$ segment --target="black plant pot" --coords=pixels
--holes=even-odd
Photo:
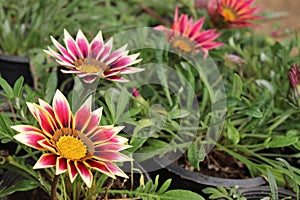
[[[27,57],[14,56],[10,56],[2,54],[0,54],[0,71],[1,77],[2,77],[12,86],[13,86],[15,82],[20,76],[24,76],[24,82],[31,86],[33,85],[33,80],[30,69],[30,59]]]
[[[240,190],[242,191],[242,195],[248,199],[246,200],[253,200],[262,199],[265,197],[270,197],[271,192],[269,187],[267,186],[259,186],[261,187],[249,188]],[[297,198],[296,194],[290,191],[280,187],[278,189],[278,198],[281,199],[291,199],[296,200]],[[300,199],[300,196],[299,197]]]
[[[240,179],[232,179],[220,178],[204,175],[198,172],[190,171],[181,167],[175,163],[166,158],[159,158],[155,157],[152,161],[145,161],[149,163],[142,166],[148,165],[151,163],[155,163],[155,167],[160,169],[151,173],[154,176],[158,174],[160,175],[162,181],[172,178],[172,183],[171,181],[170,189],[187,189],[197,193],[203,195],[202,190],[207,187],[221,186],[229,188],[229,187],[233,187],[237,186],[239,188],[243,189],[256,188],[267,184],[267,181],[263,177],[259,176],[254,178]]]

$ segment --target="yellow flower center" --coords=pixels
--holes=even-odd
[[[222,12],[223,16],[225,21],[232,21],[236,19],[236,15],[235,11],[234,11],[230,8],[224,8]]]
[[[84,143],[79,139],[72,136],[61,136],[58,141],[57,140],[56,146],[61,156],[68,159],[74,160],[78,160],[86,156],[87,152],[87,149]]]
[[[83,134],[76,130],[76,129],[67,128],[57,129],[53,136],[51,142],[55,146],[57,151],[60,156],[66,158],[66,159],[77,160],[88,159],[93,154],[94,150],[93,146],[92,141]]]
[[[174,48],[182,52],[189,53],[194,52],[195,50],[195,43],[190,39],[185,37],[179,36],[177,37],[175,37],[171,42]]]
[[[89,73],[102,73],[110,68],[104,63],[92,58],[86,58],[84,59],[76,60],[74,63],[74,64],[77,68],[79,71]]]

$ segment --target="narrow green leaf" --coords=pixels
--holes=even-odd
[[[238,130],[229,122],[228,124],[227,122],[227,133],[228,139],[232,141],[234,144],[238,144],[240,140],[240,135]]]
[[[200,170],[200,168],[199,163],[205,159],[206,153],[204,149],[203,145],[199,144],[199,141],[195,141],[189,145],[188,150],[188,159],[190,163],[195,169]]]
[[[24,78],[22,76],[20,77],[19,77],[15,83],[13,88],[14,94],[14,96],[20,98],[22,93],[22,89],[23,89],[22,87],[24,82]]]
[[[166,190],[167,192],[167,188],[168,189],[170,185],[172,180],[170,179],[168,179],[168,181],[167,179],[156,193],[159,194],[163,194]]]
[[[38,183],[34,181],[30,180],[20,180],[15,184],[10,187],[6,188],[0,190],[0,198],[7,196],[15,192],[20,191],[28,191],[34,189],[38,187]]]
[[[233,97],[239,98],[241,96],[243,88],[243,84],[241,78],[236,74],[234,74],[233,86],[231,96],[232,94],[232,98]]]
[[[278,200],[278,190],[277,186],[276,181],[273,175],[269,169],[267,169],[267,174],[269,182],[269,184],[271,192],[271,196],[272,200]]]
[[[14,93],[13,90],[6,80],[0,77],[0,85],[3,89],[5,92],[5,96],[9,98],[10,99],[12,99],[14,97]]]
[[[198,194],[188,190],[183,190],[177,189],[179,190],[170,190],[161,195],[161,199],[179,200],[184,200],[182,199],[191,200],[206,200],[203,197]]]
[[[255,106],[248,108],[244,113],[244,114],[252,117],[259,118],[263,117],[263,115],[259,108],[257,107],[253,107]]]
[[[118,122],[119,118],[124,114],[125,110],[128,105],[129,101],[129,94],[126,88],[124,87],[123,87],[119,95],[119,97],[117,103],[116,113],[115,118],[116,122]],[[126,112],[128,112],[127,110]]]

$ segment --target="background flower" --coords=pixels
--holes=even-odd
[[[113,52],[111,52],[113,42],[113,38],[111,38],[105,43],[104,43],[101,30],[98,33],[91,43],[88,42],[85,36],[81,30],[78,31],[75,41],[65,29],[64,31],[64,41],[66,48],[61,45],[51,36],[51,40],[55,46],[59,51],[59,54],[53,50],[48,46],[48,50],[43,50],[48,54],[56,59],[56,60],[60,65],[65,66],[69,70],[61,70],[65,73],[76,73],[79,77],[83,77],[86,82],[93,82],[97,77],[104,78],[114,81],[128,81],[120,76],[122,74],[129,74],[139,72],[144,70],[142,68],[128,67],[141,61],[141,59],[137,59],[139,53],[128,55],[127,44]]]
[[[260,16],[254,15],[257,14],[262,8],[263,7],[259,7],[251,8],[251,6],[254,2],[254,0],[210,0],[208,3],[207,7],[208,13],[211,19],[211,20],[216,27],[227,28],[232,28],[251,27],[256,26],[250,21],[262,19],[262,17]]]
[[[160,25],[153,28],[157,30],[162,30],[166,32],[168,40],[176,50],[182,53],[195,53],[201,51],[204,53],[204,57],[207,57],[209,50],[216,48],[224,44],[223,43],[213,41],[220,36],[220,33],[216,33],[214,29],[207,30],[203,31],[200,29],[202,29],[205,18],[203,17],[199,20],[194,23],[192,16],[190,19],[187,14],[182,14],[178,19],[178,9],[176,6],[174,17],[174,21],[170,29],[164,26]]]
[[[128,161],[132,159],[118,152],[131,147],[125,144],[127,139],[116,134],[124,127],[102,126],[98,125],[102,115],[102,107],[92,112],[91,111],[91,98],[90,96],[73,117],[67,100],[59,90],[57,90],[54,97],[52,107],[43,100],[39,100],[39,105],[32,103],[27,103],[29,109],[40,125],[40,128],[28,125],[16,125],[11,128],[21,133],[14,136],[15,139],[24,144],[36,149],[49,152],[43,154],[32,168],[37,169],[52,167],[56,166],[56,176],[67,171],[72,183],[78,174],[79,174],[88,187],[91,187],[93,177],[89,167],[105,174],[110,177],[115,178],[115,175],[128,178],[127,176],[117,165],[112,162],[117,161]]]

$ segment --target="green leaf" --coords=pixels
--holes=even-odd
[[[126,108],[127,105],[128,107],[129,99],[129,94],[126,88],[124,87],[123,87],[119,95],[119,97],[117,103],[117,104],[115,119],[117,123],[119,119],[124,113]]]
[[[267,169],[267,174],[269,182],[270,189],[271,193],[272,200],[278,200],[278,190],[277,186],[276,181],[273,175],[270,171],[271,170]]]
[[[252,117],[259,118],[263,117],[263,115],[259,108],[257,107],[251,107],[247,109],[244,113],[244,114]]]
[[[191,200],[206,200],[201,196],[200,195],[188,190],[183,190],[177,189],[179,190],[170,190],[166,192],[162,195],[161,194],[161,199],[179,200],[184,200],[182,199]]]
[[[241,96],[243,88],[243,84],[241,78],[236,74],[234,74],[233,86],[231,96],[232,94],[232,98],[233,97],[239,98]]]
[[[12,99],[14,97],[14,93],[13,90],[6,80],[0,77],[0,85],[3,89],[5,92],[5,94],[4,94],[7,98]]]
[[[281,135],[283,136],[274,137],[273,136],[271,140],[267,145],[267,147],[272,148],[277,148],[289,146],[294,144],[298,142],[299,138],[298,136],[293,136],[287,135],[285,136]]]
[[[227,133],[228,139],[232,141],[234,144],[238,144],[240,140],[240,135],[238,130],[229,122],[228,124],[227,122]]]
[[[206,153],[204,149],[203,145],[200,144],[199,141],[195,141],[189,145],[188,150],[188,159],[191,165],[198,170],[200,170],[200,168],[199,163],[205,159]]]
[[[47,102],[51,102],[52,99],[55,93],[57,87],[57,83],[58,81],[56,72],[54,71],[55,72],[51,72],[48,78],[46,85],[46,89],[45,94],[46,92],[45,99]]]
[[[38,183],[36,181],[28,180],[20,180],[15,184],[10,187],[6,188],[0,189],[0,198],[7,196],[15,192],[20,191],[28,191],[34,189],[38,187]]]
[[[209,187],[202,190],[202,192],[206,194],[210,194],[209,199],[219,199],[223,197],[225,197],[225,199],[228,195],[227,191],[222,187],[215,188]]]
[[[163,194],[166,190],[167,192],[167,188],[168,189],[170,185],[172,180],[170,179],[168,179],[168,181],[167,179],[156,193],[159,194]]]
[[[15,83],[13,89],[14,93],[14,97],[15,96],[20,98],[22,93],[22,89],[24,89],[22,87],[24,82],[24,78],[22,77],[23,76],[19,77]]]

